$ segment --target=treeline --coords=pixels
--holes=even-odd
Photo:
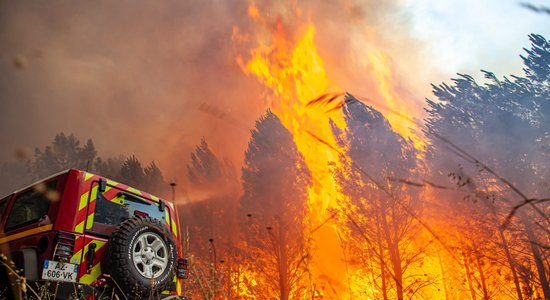
[[[5,195],[15,190],[61,171],[71,168],[85,170],[146,191],[156,195],[165,197],[169,195],[169,185],[164,179],[161,171],[154,161],[144,166],[135,155],[126,157],[122,155],[106,158],[99,157],[93,142],[90,138],[84,144],[72,134],[68,135],[62,132],[55,136],[51,144],[44,147],[35,149],[32,156],[22,150],[17,151],[16,160],[9,162],[5,162],[0,165],[0,194]]]

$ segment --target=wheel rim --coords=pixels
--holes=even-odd
[[[168,255],[167,246],[163,239],[158,235],[151,232],[147,232],[138,236],[137,240],[133,246],[132,253],[132,257],[133,263],[138,272],[144,277],[149,279],[152,278],[159,278],[166,268],[168,264]]]

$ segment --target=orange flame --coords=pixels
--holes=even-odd
[[[313,238],[315,242],[314,256],[317,278],[325,284],[325,296],[344,298],[351,297],[348,293],[359,286],[364,289],[354,273],[358,270],[351,270],[344,262],[344,252],[340,242],[339,228],[333,222],[328,222],[330,209],[337,207],[337,200],[343,197],[339,192],[331,171],[331,166],[339,168],[338,154],[333,149],[319,145],[318,139],[325,141],[332,147],[337,147],[328,117],[340,128],[345,128],[345,123],[341,110],[332,110],[329,115],[326,108],[314,105],[306,105],[312,100],[326,93],[339,90],[338,86],[328,78],[324,62],[317,50],[315,42],[316,27],[311,21],[301,28],[291,33],[287,32],[280,16],[270,32],[269,43],[259,42],[256,48],[250,50],[248,61],[239,55],[237,62],[244,72],[255,77],[271,92],[268,98],[272,111],[280,118],[283,124],[292,134],[296,144],[312,174],[313,183],[309,190],[309,227],[314,230]],[[402,113],[407,113],[400,105],[399,98],[391,83],[392,75],[387,59],[382,52],[372,52],[367,56],[368,64],[373,71],[379,95],[383,97],[385,105]],[[412,136],[410,125],[397,117],[389,119],[395,130],[406,136]],[[248,14],[251,19],[262,25],[267,24],[257,6],[251,4],[248,9]],[[354,281],[354,286],[347,286],[346,276]],[[258,41],[263,41],[266,37],[258,37]]]
[[[330,208],[338,208],[338,200],[346,198],[339,191],[331,171],[341,167],[337,152],[342,152],[335,141],[329,118],[340,128],[346,127],[341,110],[328,108],[317,104],[324,101],[336,104],[336,97],[342,94],[340,85],[353,88],[348,82],[337,82],[328,75],[325,61],[332,62],[319,54],[316,42],[316,25],[310,21],[288,30],[280,15],[272,24],[258,6],[251,4],[248,8],[248,16],[262,28],[270,28],[269,34],[253,36],[242,32],[237,27],[233,28],[233,40],[238,43],[257,42],[245,58],[241,56],[237,57],[237,62],[243,71],[257,79],[266,89],[269,106],[291,133],[311,172],[313,180],[308,192],[309,215],[307,220],[314,246],[312,250],[313,263],[311,272],[315,279],[315,297],[334,299],[382,299],[381,290],[371,283],[380,280],[372,270],[360,267],[355,256],[346,249],[341,241],[346,238],[349,229],[339,227],[332,219],[335,215]],[[375,45],[374,31],[370,30],[365,37],[367,53],[351,54],[349,60],[354,70],[367,71],[364,84],[367,88],[368,99],[358,95],[360,100],[384,112],[394,131],[411,140],[421,154],[426,145],[424,138],[417,131],[415,117],[421,117],[421,107],[409,98],[400,85],[400,80],[389,56]],[[472,290],[471,282],[472,270],[466,268],[466,260],[471,259],[462,253],[462,262],[436,245],[430,245],[433,241],[433,233],[423,230],[412,239],[410,247],[422,249],[424,255],[418,265],[411,266],[407,271],[422,277],[418,282],[431,283],[415,291],[409,284],[404,291],[411,297],[418,291],[418,297],[440,299],[454,293],[465,299]],[[435,227],[444,227],[439,208],[433,208],[423,216]],[[252,282],[254,287],[263,285],[253,279],[257,274],[252,271],[243,270],[243,277],[238,281]],[[469,288],[453,274],[462,272],[462,266],[470,284]],[[423,201],[430,201],[435,198],[428,187],[423,194]],[[303,13],[297,6],[292,11],[298,19]],[[449,237],[450,241],[462,238]],[[242,293],[254,298],[252,293]],[[499,277],[507,276],[497,272]],[[342,107],[340,102],[335,108]]]
[[[388,55],[378,49],[372,49],[367,54],[362,64],[370,71],[369,74],[374,77],[375,87],[375,95],[382,99],[380,107],[376,107],[386,113],[385,116],[391,124],[393,130],[397,132],[403,136],[411,139],[417,149],[422,150],[425,148],[426,144],[423,137],[419,136],[418,125],[412,122],[416,122],[415,117],[420,115],[419,107],[414,105],[414,102],[404,98],[396,89],[395,84],[396,80],[391,60]]]
[[[306,132],[312,132],[317,136],[334,145],[334,137],[324,109],[305,106],[308,102],[333,88],[327,76],[324,62],[318,53],[314,42],[315,32],[315,27],[311,22],[307,25],[303,33],[294,44],[287,35],[282,23],[279,18],[272,33],[272,42],[269,46],[261,45],[251,51],[251,57],[245,65],[239,60],[244,71],[255,76],[267,87],[272,91],[271,108],[293,135],[296,144],[312,174],[313,184],[309,191],[310,224],[312,229],[328,217],[327,209],[335,207],[338,192],[329,165],[338,161],[337,153],[328,148],[319,147],[319,143]],[[331,262],[327,265],[319,264],[320,269],[317,273],[326,275],[335,283],[345,276],[345,267],[339,262],[343,259],[341,250],[337,241],[337,232],[330,226],[318,229],[314,237],[317,243],[317,260]],[[345,126],[341,111],[336,111],[329,116],[340,127]]]

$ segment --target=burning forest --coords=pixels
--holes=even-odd
[[[95,58],[97,70],[71,56],[76,66],[108,78],[129,90],[112,87],[94,91],[95,78],[69,76],[56,64],[68,50],[49,45],[43,50],[17,55],[7,50],[0,58],[11,58],[0,84],[10,92],[1,92],[3,106],[17,113],[23,111],[11,97],[25,94],[26,80],[35,80],[41,90],[51,84],[51,95],[57,95],[58,85],[73,79],[87,87],[83,104],[94,95],[98,105],[83,105],[98,118],[98,124],[78,125],[79,107],[65,125],[57,119],[47,126],[49,135],[31,133],[33,123],[23,125],[26,141],[16,136],[3,152],[16,154],[0,164],[0,189],[5,195],[46,176],[69,168],[82,169],[158,195],[169,202],[179,215],[180,227],[173,230],[188,265],[179,296],[195,299],[521,299],[550,299],[550,40],[543,34],[531,33],[524,36],[524,49],[513,49],[520,57],[514,74],[507,76],[487,71],[471,75],[460,66],[450,75],[430,70],[437,59],[425,60],[421,39],[405,31],[406,25],[387,20],[400,17],[414,4],[341,1],[331,4],[312,1],[215,3],[177,4],[170,13],[163,7],[149,4],[149,10],[130,8],[127,16],[133,20],[149,13],[169,24],[145,20],[140,32],[130,32],[129,37],[138,54],[118,55],[126,46],[118,45]],[[151,68],[126,86],[118,76],[134,74],[137,69],[117,73],[118,60],[102,61],[115,57],[133,68],[143,63]],[[171,40],[173,27],[181,20],[178,9],[204,32],[203,37],[184,22],[185,41]],[[529,3],[515,8],[548,24],[547,7]],[[180,54],[188,70],[181,71],[163,56],[166,50]],[[23,105],[36,117],[39,103],[30,96]],[[159,42],[160,52],[138,37],[145,33]],[[22,19],[1,14],[11,31]],[[160,54],[159,66],[152,65],[147,50]],[[60,72],[60,82],[47,77],[49,67]],[[68,32],[63,43],[83,43]],[[9,232],[2,223],[0,239],[9,239]],[[85,20],[97,22],[98,9]],[[60,104],[77,107],[61,95]],[[85,32],[91,31],[86,24],[73,20]],[[4,112],[6,126],[12,126],[11,116]],[[65,17],[77,8],[54,13]],[[82,92],[67,86],[71,97]],[[15,5],[4,5],[18,12],[25,10]],[[41,147],[54,132],[53,143]],[[115,25],[128,26],[127,20],[117,20]],[[128,298],[140,298],[129,291],[123,291]],[[92,137],[82,145],[77,137]],[[206,14],[218,24],[205,23]],[[37,298],[55,298],[46,292]],[[10,41],[15,35],[0,32]],[[117,37],[108,35],[107,46]],[[113,125],[101,125],[113,117]],[[167,44],[178,44],[176,51]]]

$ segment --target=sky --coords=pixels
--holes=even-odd
[[[0,1],[0,137],[4,143],[0,150],[0,162],[13,159],[17,150],[22,149],[31,155],[35,147],[45,147],[58,132],[73,133],[82,140],[93,138],[101,156],[136,155],[144,161],[156,161],[169,177],[184,176],[190,153],[204,136],[219,155],[240,163],[249,138],[248,128],[237,128],[220,119],[220,115],[230,116],[250,128],[266,108],[264,87],[242,71],[235,59],[257,45],[252,42],[262,28],[246,14],[252,0],[191,1],[119,1],[115,2],[61,1]],[[550,39],[550,15],[535,13],[521,6],[519,1],[473,0],[448,1],[410,0],[380,1],[376,0],[290,1],[256,1],[269,29],[281,14],[286,30],[298,32],[308,20],[317,26],[315,43],[327,66],[329,76],[343,90],[365,94],[369,93],[372,69],[359,67],[355,62],[377,49],[387,58],[394,73],[395,88],[402,90],[421,112],[424,98],[430,97],[431,83],[447,82],[458,73],[467,73],[481,79],[480,69],[492,71],[498,76],[521,73],[522,48],[529,47],[528,34],[536,32]],[[235,28],[239,30],[244,44],[235,43]],[[532,0],[532,4],[550,6],[550,1]],[[204,107],[216,108],[205,114]]]
[[[479,79],[479,69],[489,70],[500,76],[521,73],[522,62],[518,55],[523,53],[522,48],[529,48],[528,35],[532,33],[540,34],[548,38],[550,34],[550,15],[534,12],[520,5],[527,2],[536,6],[550,6],[550,1],[546,0],[533,1],[505,0],[472,0],[450,1],[416,0],[404,0],[401,5],[402,12],[410,18],[410,31],[412,36],[422,41],[425,45],[424,55],[434,58],[434,64],[444,79],[458,72],[474,75]]]

